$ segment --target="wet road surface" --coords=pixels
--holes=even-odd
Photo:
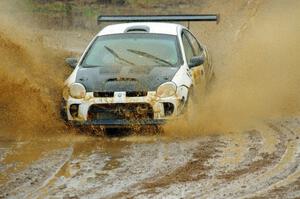
[[[33,141],[28,142],[20,140],[0,140],[1,176],[0,197],[5,198],[141,198],[176,198],[180,197],[189,198],[268,198],[272,195],[281,198],[295,198],[300,197],[300,138],[300,118],[294,117],[283,120],[267,122],[259,127],[246,132],[210,135],[185,139],[168,138],[162,135],[144,136],[130,136],[115,138],[98,138],[76,135],[71,135],[64,138],[57,136],[46,138],[37,138]]]

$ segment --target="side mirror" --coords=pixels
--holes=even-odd
[[[76,67],[78,63],[78,59],[76,58],[66,58],[65,62],[71,67],[74,68]]]
[[[205,58],[202,54],[202,56],[195,56],[190,59],[189,67],[191,68],[204,64],[205,60]]]

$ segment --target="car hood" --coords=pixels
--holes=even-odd
[[[126,66],[122,67],[100,67],[88,68],[80,67],[77,72],[76,79],[76,83],[80,83],[84,85],[88,93],[89,92],[104,92],[127,91],[155,91],[161,84],[172,80],[179,68],[180,67],[160,67],[162,66],[154,67],[137,67],[139,66],[129,67]]]

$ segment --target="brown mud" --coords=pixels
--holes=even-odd
[[[202,7],[190,7],[185,9],[195,12],[219,12],[222,20],[219,25],[205,23],[201,24],[192,24],[192,30],[202,42],[206,43],[212,54],[217,80],[205,98],[199,98],[199,105],[194,114],[195,121],[191,127],[182,122],[167,127],[167,132],[163,135],[132,136],[111,138],[106,137],[100,138],[70,133],[74,130],[66,128],[59,116],[59,106],[63,81],[70,71],[64,64],[64,60],[69,54],[65,49],[81,48],[78,38],[88,42],[88,38],[77,37],[77,34],[69,34],[63,45],[52,45],[63,38],[64,33],[50,30],[37,31],[37,27],[28,27],[15,20],[12,14],[5,12],[0,12],[0,54],[2,58],[0,68],[0,198],[267,198],[271,197],[288,198],[299,198],[300,160],[300,108],[299,87],[300,83],[299,56],[299,2],[295,0],[282,1],[278,0],[260,1],[256,0],[204,1]],[[10,3],[1,1],[0,6]]]
[[[62,50],[52,49],[44,46],[41,40],[42,36],[30,30],[29,27],[24,27],[21,23],[13,21],[7,13],[1,13],[0,44],[0,53],[2,57],[0,67],[0,78],[1,82],[0,89],[0,111],[1,109],[0,119],[1,133],[9,132],[10,133],[28,133],[32,135],[39,133],[43,134],[49,132],[58,131],[64,129],[64,125],[60,122],[59,115],[59,105],[63,80],[69,72],[67,67],[64,67],[64,58],[68,54]]]
[[[300,59],[297,55],[300,49],[300,40],[298,35],[300,30],[299,13],[295,7],[300,8],[299,2],[291,0],[286,3],[279,1],[270,2],[252,1],[236,1],[231,3],[217,2],[208,3],[207,10],[217,7],[217,11],[221,12],[221,23],[209,34],[203,31],[206,26],[199,25],[199,27],[192,26],[193,31],[199,31],[199,39],[204,36],[217,39],[208,43],[208,47],[213,50],[213,60],[216,73],[216,79],[215,83],[208,94],[205,98],[198,98],[198,106],[194,108],[193,118],[195,119],[190,131],[198,133],[200,128],[202,132],[215,132],[234,131],[248,128],[266,119],[299,114],[300,108],[300,69],[299,67]],[[241,9],[236,12],[228,13],[230,9]],[[217,4],[225,5],[219,11],[220,7]],[[186,134],[186,126],[184,126],[183,133]],[[221,42],[219,37],[224,37]],[[207,25],[209,29],[213,25]],[[227,6],[233,6],[228,9]],[[219,52],[221,50],[225,52]]]

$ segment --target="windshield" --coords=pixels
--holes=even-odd
[[[140,33],[142,34],[134,33],[129,33],[127,34],[121,34],[101,36],[96,39],[88,51],[82,63],[81,62],[82,67],[101,67],[122,66],[126,65],[131,66],[138,66],[153,67],[160,66],[173,67],[177,67],[181,64],[180,52],[178,46],[177,36],[157,34]]]

